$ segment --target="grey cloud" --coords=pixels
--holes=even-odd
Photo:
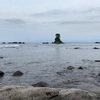
[[[100,12],[100,8],[98,7],[96,8],[92,8],[85,10],[82,11],[82,13],[89,13],[96,12]]]
[[[26,22],[24,20],[20,19],[13,18],[11,19],[4,19],[4,22],[16,24],[24,24]]]
[[[100,15],[96,15],[92,16],[89,16],[88,19],[93,20],[100,20]]]
[[[33,17],[36,16],[36,17],[39,16],[43,16],[54,15],[67,14],[72,14],[83,13],[96,12],[100,12],[100,8],[98,7],[99,8],[94,8],[84,9],[80,11],[79,9],[77,10],[72,9],[72,10],[65,9],[61,10],[59,9],[55,9],[45,12],[40,13],[36,13],[32,15]]]
[[[69,24],[89,24],[96,23],[100,23],[99,21],[63,21],[58,23],[62,25]]]
[[[55,15],[53,16],[63,14],[69,13],[67,11],[54,9],[54,10],[49,11],[40,13],[36,13],[31,16],[35,17],[46,16],[50,16]]]
[[[100,23],[100,21],[51,21],[47,22],[42,22],[38,24],[54,24],[65,25],[68,24],[66,25],[73,24],[89,24],[96,23]]]

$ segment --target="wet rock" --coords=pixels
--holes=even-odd
[[[6,44],[6,42],[2,42],[2,44]]]
[[[63,84],[67,85],[70,84],[81,82],[83,81],[75,80],[66,80],[68,81],[63,81]]]
[[[68,70],[72,70],[76,68],[72,66],[68,66],[67,69]]]
[[[80,49],[80,47],[76,47],[73,49]]]
[[[98,47],[94,47],[93,49],[100,49]]]
[[[49,42],[42,42],[42,44],[49,44]]]
[[[22,72],[18,70],[18,72],[17,70],[14,74],[13,72],[13,76],[22,76],[24,74]]]
[[[95,62],[100,62],[100,60],[95,60]]]
[[[98,44],[100,43],[100,42],[94,42]]]
[[[4,72],[0,71],[0,77],[3,77],[4,76]]]
[[[33,87],[48,87],[49,85],[47,83],[43,82],[39,82],[35,84],[32,84]]]
[[[86,91],[85,91],[78,89],[59,89],[44,87],[40,88],[42,87],[23,86],[2,86],[4,85],[0,86],[0,100],[95,100],[95,99],[91,94]]]
[[[0,56],[0,59],[3,59],[5,57]]]
[[[8,44],[25,44],[25,42],[8,42]]]
[[[78,69],[84,69],[84,68],[80,66]]]
[[[98,76],[100,76],[100,73],[98,73]]]

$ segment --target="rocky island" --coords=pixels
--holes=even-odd
[[[60,34],[58,33],[54,36],[56,36],[55,41],[51,43],[56,44],[63,44],[63,43],[60,39]]]

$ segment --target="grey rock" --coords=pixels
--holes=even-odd
[[[86,91],[85,91],[78,89],[58,89],[46,87],[40,87],[24,86],[2,86],[4,85],[0,86],[0,100],[96,100],[93,96]]]
[[[84,68],[80,66],[78,69],[84,69]]]
[[[72,70],[76,68],[72,66],[68,66],[67,69],[68,70]]]
[[[0,77],[4,76],[4,72],[2,71],[0,71]]]
[[[0,56],[0,59],[3,59],[5,57]]]
[[[14,76],[22,76],[24,74],[22,72],[18,70],[19,71],[14,72],[13,75]]]
[[[93,49],[100,49],[98,47],[94,47]]]
[[[95,60],[95,62],[100,62],[100,60]]]
[[[35,84],[32,84],[33,87],[48,87],[49,85],[47,83],[43,82],[39,82]]]

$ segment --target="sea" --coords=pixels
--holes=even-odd
[[[56,44],[48,43],[50,44],[35,43],[15,44],[0,44],[0,70],[4,72],[5,73],[3,77],[0,77],[0,83],[6,85],[23,85],[28,86],[34,84],[38,82],[46,82],[50,87],[59,88],[78,88],[88,90],[100,87],[100,61],[100,45],[99,43],[85,42],[84,43],[80,42],[81,43],[73,42],[66,42],[68,43],[60,44]],[[18,70],[19,70],[24,73],[23,74],[22,76],[18,77],[13,76],[13,73],[17,71]],[[69,70],[67,68],[68,66],[72,66],[75,68],[71,70]],[[83,69],[79,69],[80,66]]]

